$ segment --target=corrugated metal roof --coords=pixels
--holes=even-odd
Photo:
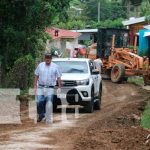
[[[144,37],[150,36],[150,30],[144,33]]]
[[[144,28],[150,30],[150,25],[146,25],[145,27],[144,25]]]
[[[72,31],[82,33],[89,33],[98,32],[98,29],[83,29],[81,30],[70,30]]]
[[[123,21],[122,22],[124,26],[125,24],[125,26],[138,23],[143,22],[145,21],[145,17],[141,17],[137,18],[130,18],[129,20]]]

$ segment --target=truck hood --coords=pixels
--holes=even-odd
[[[61,77],[61,80],[73,80],[71,81],[77,80],[81,80],[88,79],[89,78],[89,74],[75,74],[67,73],[63,73]]]

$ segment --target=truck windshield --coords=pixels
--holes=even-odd
[[[86,62],[80,61],[54,61],[54,63],[58,65],[60,68],[62,72],[63,73],[88,73],[88,67]]]

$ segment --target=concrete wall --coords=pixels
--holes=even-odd
[[[71,58],[73,53],[74,48],[78,47],[78,38],[75,39],[66,39],[54,40],[51,42],[47,41],[46,48],[46,50],[49,50],[53,47],[55,47],[59,49],[63,52],[63,54],[67,52],[65,51],[68,50],[70,51],[66,51],[70,53],[71,54],[69,54]]]

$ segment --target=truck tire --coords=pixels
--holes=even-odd
[[[53,112],[57,112],[57,105],[54,101],[53,106]]]
[[[94,89],[92,87],[91,92],[91,101],[89,102],[88,103],[85,107],[85,112],[88,113],[92,113],[94,110]]]
[[[115,83],[119,83],[122,82],[123,79],[125,75],[125,66],[122,64],[117,64],[115,65],[114,65],[111,71],[111,81]]]
[[[98,102],[97,100],[94,104],[94,109],[96,110],[100,110],[101,108],[101,103],[102,89],[102,83],[99,88],[99,94],[97,98],[98,98]]]

